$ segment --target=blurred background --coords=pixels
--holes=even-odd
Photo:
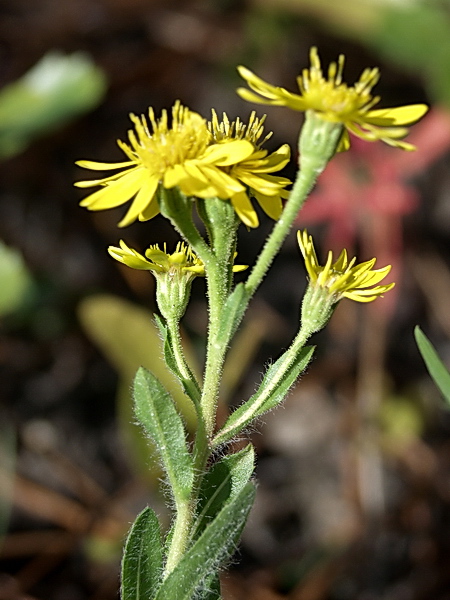
[[[335,158],[319,182],[297,224],[312,231],[321,257],[345,247],[361,261],[377,256],[379,265],[392,264],[395,290],[371,306],[342,301],[327,330],[316,337],[318,346],[314,362],[281,409],[265,417],[259,430],[248,434],[258,451],[258,496],[238,554],[223,578],[224,600],[450,600],[450,412],[426,372],[412,333],[419,323],[447,364],[450,358],[450,0],[63,0],[1,0],[0,5],[0,535],[0,599],[101,600],[117,598],[121,545],[134,515],[148,503],[169,523],[150,450],[133,422],[129,394],[131,378],[139,364],[151,368],[172,391],[192,428],[190,408],[161,364],[159,340],[150,317],[155,308],[153,279],[150,274],[120,267],[105,250],[121,238],[142,252],[147,245],[167,241],[170,250],[178,239],[162,217],[118,231],[122,209],[91,214],[77,205],[83,194],[72,183],[87,177],[75,160],[121,161],[116,139],[126,139],[130,111],[141,115],[151,104],[157,113],[178,99],[209,118],[211,108],[245,120],[253,108],[266,112],[270,151],[287,141],[294,151],[303,115],[281,108],[253,107],[238,98],[236,65],[244,64],[268,81],[296,91],[295,77],[309,64],[309,47],[317,45],[324,65],[346,54],[345,80],[352,85],[366,66],[379,66],[383,77],[375,90],[386,107],[427,101],[432,109],[408,138],[419,147],[415,154],[355,140],[350,151]],[[252,393],[266,365],[288,346],[297,329],[299,306],[307,279],[293,234],[287,242],[253,303],[230,354],[222,392],[221,415]],[[203,281],[196,281],[183,326],[190,359],[201,366],[206,322]],[[273,223],[263,216],[257,231],[240,231],[239,262],[251,264]],[[294,160],[285,175],[294,176]]]

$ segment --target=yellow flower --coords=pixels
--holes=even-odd
[[[147,221],[159,213],[157,198],[158,187],[172,188],[176,186],[187,196],[198,195],[205,198],[205,193],[211,196],[229,197],[234,193],[242,191],[244,187],[222,170],[250,156],[253,152],[253,145],[247,140],[234,140],[224,144],[211,144],[211,135],[203,118],[182,105],[177,100],[172,109],[172,122],[169,128],[167,111],[163,110],[160,120],[156,120],[153,109],[148,109],[152,133],[145,117],[130,116],[135,128],[128,131],[129,145],[118,140],[118,145],[127,157],[129,161],[117,163],[101,163],[83,160],[76,163],[83,168],[102,171],[120,169],[118,173],[98,180],[82,181],[75,184],[79,187],[101,186],[99,190],[86,197],[80,204],[90,210],[102,210],[116,207],[132,200],[131,206],[118,226],[127,226],[136,220]]]
[[[257,214],[253,207],[249,197],[254,197],[268,216],[276,220],[280,217],[282,210],[282,198],[287,198],[289,194],[284,188],[291,183],[289,179],[271,174],[280,170],[290,161],[290,147],[286,144],[282,145],[278,150],[269,155],[267,150],[261,149],[264,142],[272,136],[271,132],[261,140],[264,130],[265,115],[259,120],[254,112],[251,113],[248,124],[244,124],[238,117],[235,121],[230,122],[227,115],[223,112],[223,119],[220,123],[216,113],[213,109],[212,119],[208,126],[214,141],[219,144],[228,143],[234,140],[245,140],[251,143],[253,148],[251,154],[232,165],[226,168],[227,173],[235,180],[244,184],[243,189],[235,192],[230,196],[230,200],[241,221],[248,227],[257,227],[259,223]]]
[[[204,276],[205,272],[203,262],[197,257],[193,251],[182,242],[179,242],[174,253],[170,254],[166,252],[166,244],[162,251],[157,244],[150,246],[145,253],[145,257],[130,247],[122,240],[119,241],[120,247],[109,246],[108,250],[109,254],[118,261],[132,268],[140,270],[149,270],[158,273],[167,273],[172,269],[194,274],[192,276]]]
[[[145,253],[145,257],[130,247],[121,239],[119,242],[120,247],[109,246],[108,250],[109,254],[118,261],[132,268],[139,270],[149,270],[155,273],[167,273],[177,271],[194,276],[205,276],[205,271],[204,264],[196,255],[191,248],[186,246],[183,242],[179,242],[174,253],[170,254],[166,252],[166,244],[162,251],[157,244],[149,246]],[[238,272],[247,269],[248,265],[233,265],[233,272]]]
[[[379,72],[377,68],[368,68],[363,71],[358,82],[350,87],[341,81],[345,58],[341,54],[337,63],[330,63],[328,70],[328,78],[324,78],[317,50],[314,46],[310,51],[311,68],[303,70],[302,75],[297,78],[300,94],[291,93],[283,88],[274,86],[265,82],[242,65],[237,69],[253,91],[243,88],[238,88],[238,94],[246,100],[262,104],[285,106],[298,111],[313,111],[328,121],[342,123],[345,129],[338,150],[346,150],[350,146],[348,131],[367,141],[380,140],[390,145],[407,150],[415,150],[414,146],[400,140],[408,134],[407,126],[416,122],[427,112],[428,106],[421,104],[372,110],[381,98],[372,95],[372,89],[379,80]]]
[[[355,265],[356,258],[353,258],[349,263],[346,250],[342,250],[337,260],[333,264],[333,256],[330,250],[325,266],[319,265],[312,238],[305,229],[303,232],[299,231],[297,235],[299,244],[310,280],[310,286],[326,290],[334,304],[345,297],[360,302],[370,302],[394,287],[394,283],[380,286],[376,285],[386,277],[391,269],[390,265],[380,269],[373,269],[376,259]]]

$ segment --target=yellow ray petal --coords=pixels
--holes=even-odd
[[[118,224],[119,227],[124,227],[129,225],[135,221],[138,217],[152,201],[158,185],[158,180],[155,178],[147,178],[144,182],[141,188],[138,192],[129,209],[126,214]]]
[[[281,200],[279,196],[267,196],[256,191],[252,190],[253,195],[260,205],[266,214],[272,219],[277,220],[280,218],[283,208]]]
[[[91,187],[108,184],[109,183],[124,176],[134,170],[137,167],[133,167],[133,168],[126,171],[117,173],[108,177],[96,180],[88,180],[76,182],[74,184],[75,187],[82,188],[86,188]]]
[[[258,227],[259,223],[258,217],[246,193],[245,192],[241,192],[234,195],[230,199],[234,208],[240,219],[247,227],[254,228]]]
[[[365,119],[367,123],[373,124],[379,126],[405,126],[410,125],[416,122],[425,115],[428,110],[428,106],[424,104],[416,104],[414,105],[410,105],[392,108],[372,110],[367,114]]]
[[[202,164],[214,164],[218,166],[229,166],[244,160],[249,157],[250,157],[254,149],[253,145],[248,140],[235,140],[233,141],[213,145],[207,148],[204,155],[200,160]]]
[[[80,205],[88,208],[91,210],[102,210],[116,207],[123,204],[136,194],[145,181],[148,176],[144,168],[139,168],[125,174],[126,175],[94,193],[83,200]]]
[[[86,160],[80,160],[74,163],[83,168],[94,170],[109,170],[120,169],[134,164],[134,162],[130,161],[118,163],[110,163],[98,162]]]
[[[147,221],[151,219],[160,213],[158,201],[155,195],[152,200],[144,209],[139,216],[139,221]]]

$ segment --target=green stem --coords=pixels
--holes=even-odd
[[[317,174],[314,168],[306,168],[302,163],[302,167],[298,172],[293,188],[280,218],[276,223],[259,256],[245,284],[248,301],[252,297],[258,287],[266,274],[272,262],[290,231],[293,223],[304,203],[317,178]]]
[[[231,203],[217,198],[207,200],[202,206],[203,216],[209,227],[211,246],[213,256],[205,265],[208,293],[209,315],[208,338],[202,397],[201,402],[205,422],[207,437],[212,436],[215,427],[217,406],[220,385],[227,345],[218,342],[218,338],[222,324],[223,309],[231,288],[233,262],[237,230],[239,222]]]
[[[166,319],[167,326],[170,336],[171,347],[176,363],[179,374],[181,375],[183,379],[192,383],[190,390],[195,396],[193,397],[189,394],[195,405],[198,413],[198,409],[201,396],[201,390],[197,379],[188,364],[185,357],[181,339],[178,320],[172,319]]]
[[[164,578],[168,576],[175,568],[185,553],[189,539],[190,530],[193,518],[194,512],[191,500],[179,499],[176,503],[176,515],[172,538],[165,567]]]
[[[187,242],[205,265],[210,260],[212,253],[210,249],[198,230],[192,219],[192,207],[193,201],[189,198],[185,196],[176,188],[168,189],[161,187],[159,194],[159,200],[160,210],[163,215],[170,220],[175,228]]]
[[[226,297],[226,284],[228,277],[228,265],[224,265],[220,260],[216,260],[207,273],[208,296],[209,306],[209,319],[207,351],[201,403],[205,420],[206,429],[208,436],[212,435],[215,426],[217,403],[224,359],[227,347],[218,343],[217,338],[221,322],[221,316]]]
[[[292,191],[281,216],[275,225],[245,284],[248,302],[253,295],[266,274],[273,260],[290,230],[295,219],[303,205],[318,177],[334,155],[342,135],[343,128],[342,124],[327,121],[312,111],[307,111],[305,121],[299,137],[300,167]]]
[[[210,452],[205,426],[205,421],[201,404],[201,391],[197,380],[195,376],[186,361],[179,333],[178,323],[173,320],[166,322],[170,333],[171,345],[174,357],[176,361],[179,372],[185,379],[192,382],[196,396],[192,398],[197,412],[197,428],[195,437],[193,454],[194,458],[194,474],[202,473]],[[198,486],[194,484],[193,488],[195,491]]]
[[[276,373],[256,401],[251,404],[246,411],[241,414],[238,421],[234,421],[232,425],[229,429],[225,428],[221,429],[211,443],[211,448],[214,449],[233,438],[237,433],[249,424],[266,401],[280,384],[287,373],[297,359],[298,355],[308,340],[312,333],[310,329],[302,326],[293,341],[291,345],[285,353]]]

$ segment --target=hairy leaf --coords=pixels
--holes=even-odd
[[[214,447],[231,439],[245,428],[256,418],[272,409],[282,402],[302,371],[306,368],[310,361],[316,347],[308,346],[301,350],[296,360],[290,367],[279,381],[275,385],[276,377],[284,357],[282,357],[269,367],[258,390],[252,397],[233,412],[221,430],[217,434],[212,443]]]
[[[163,560],[159,522],[153,510],[148,506],[138,516],[132,526],[126,542],[122,562],[121,587],[121,600],[148,600],[155,596],[160,583],[163,569]]]
[[[199,516],[197,522],[195,535],[198,536],[222,508],[229,501],[237,495],[249,481],[254,471],[255,455],[253,446],[249,443],[245,448],[235,454],[227,455],[214,465],[206,474],[203,479],[199,496],[198,511]]]
[[[155,600],[192,600],[196,598],[206,598],[207,587],[205,584],[210,582],[212,574],[218,570],[225,559],[231,555],[237,543],[254,500],[255,488],[250,481],[230,502],[225,505],[216,517],[186,553],[175,569],[170,574],[159,589]]]
[[[163,467],[167,473],[175,498],[188,498],[192,486],[193,478],[193,468],[192,459],[187,447],[184,427],[180,416],[176,410],[172,398],[159,381],[152,373],[141,367],[137,372],[134,383],[134,394],[136,415],[145,430],[152,438],[160,455]]]

